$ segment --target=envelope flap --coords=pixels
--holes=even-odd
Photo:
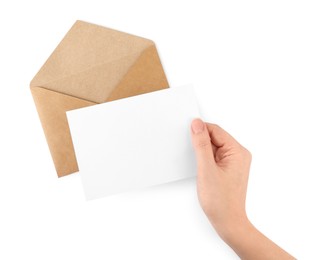
[[[127,72],[137,60],[138,54],[134,54],[123,57],[120,59],[116,60],[89,68],[88,69],[77,74],[72,75],[53,81],[48,82],[42,87],[48,89],[93,102],[101,103],[106,101],[107,98],[117,85],[122,79]]]
[[[121,59],[126,56],[137,55],[137,58],[143,50],[154,43],[150,40],[111,29],[96,25],[81,21],[77,21],[72,27],[51,55],[31,82],[30,86],[42,86],[55,91],[55,85],[47,83],[56,82],[70,76],[79,74],[82,72],[90,71],[94,68]],[[64,85],[64,92],[66,92],[66,88]]]

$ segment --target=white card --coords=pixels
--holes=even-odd
[[[178,180],[194,176],[196,172],[194,153],[191,143],[190,126],[192,119],[200,116],[196,99],[192,87],[183,87],[171,88],[137,96],[122,99],[67,112],[67,115],[86,198],[93,199],[108,195],[138,188],[151,186]]]

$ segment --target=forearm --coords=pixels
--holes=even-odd
[[[246,260],[266,260],[280,259],[284,260],[289,259],[296,259],[289,254],[265,236],[259,231],[258,231],[247,219],[239,223],[233,224],[225,231],[218,232],[223,239],[237,254],[241,259]]]

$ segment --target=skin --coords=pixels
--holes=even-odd
[[[247,216],[245,208],[245,204],[248,180],[251,162],[251,153],[234,139],[234,138],[220,127],[216,125],[204,122],[200,119],[194,119],[191,125],[192,141],[196,156],[198,170],[197,181],[197,187],[199,202],[204,212],[219,235],[236,253],[242,259],[249,260],[266,260],[280,259],[285,260],[296,259],[265,236],[251,224]]]

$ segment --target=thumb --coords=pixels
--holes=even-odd
[[[215,162],[212,145],[210,136],[206,124],[200,119],[194,119],[192,122],[191,126],[192,138],[192,143],[195,151],[197,163],[199,170],[200,168],[202,169],[206,168],[212,164],[216,163]]]

